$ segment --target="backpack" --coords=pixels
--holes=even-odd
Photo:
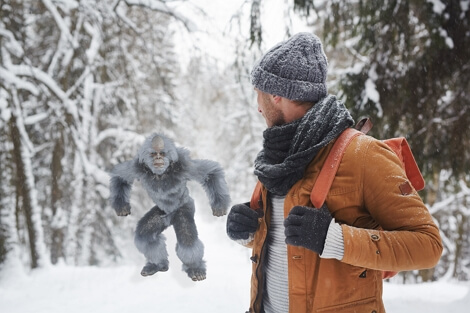
[[[355,137],[366,134],[371,129],[373,125],[369,118],[364,118],[357,124],[355,129],[351,128],[346,129],[337,139],[329,153],[313,187],[310,195],[310,199],[315,208],[321,208],[324,203],[337,171],[347,147]],[[409,181],[416,191],[424,189],[425,183],[408,143],[404,137],[390,138],[382,141],[389,146],[399,158]],[[261,184],[259,180],[254,190],[250,203],[250,208],[260,208]],[[398,187],[404,196],[413,191],[407,181]],[[388,271],[383,271],[383,279],[387,279],[395,276],[398,272]]]

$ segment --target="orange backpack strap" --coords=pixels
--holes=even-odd
[[[250,204],[250,208],[255,210],[260,208],[261,206],[260,207],[261,194],[262,196],[261,189],[262,185],[260,181],[258,181],[254,189],[251,199]]]
[[[310,196],[311,201],[315,208],[320,208],[324,205],[325,200],[333,181],[346,149],[352,140],[356,137],[363,134],[363,132],[356,130],[352,128],[348,128],[340,135],[334,144],[317,178],[311,193]]]

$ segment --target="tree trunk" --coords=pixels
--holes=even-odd
[[[465,241],[464,236],[465,238],[465,226],[468,222],[468,218],[465,214],[461,214],[460,218],[456,219],[458,220],[457,231],[458,237],[456,241],[455,257],[454,262],[455,263],[454,268],[453,278],[454,278],[460,279],[460,274],[459,270],[460,270],[465,267],[465,265],[461,266],[459,266],[459,262],[460,264],[465,258],[462,254],[464,247],[463,245]],[[465,207],[465,203],[463,203],[463,207]]]
[[[6,224],[4,220],[4,216],[7,216],[6,212],[7,206],[6,200],[8,199],[5,192],[4,187],[10,185],[5,182],[5,177],[4,177],[6,170],[6,162],[4,158],[3,151],[2,147],[0,147],[0,167],[2,170],[0,173],[0,264],[2,264],[6,259],[8,251],[7,243],[8,241],[8,233],[6,228]]]
[[[0,149],[0,166],[2,169],[0,172],[0,264],[4,264],[9,263],[9,261],[18,263],[19,257],[19,253],[18,249],[19,245],[19,240],[16,226],[15,205],[15,198],[12,181],[12,160],[7,157],[8,149],[5,144]],[[3,135],[1,143],[9,142]]]
[[[64,251],[63,247],[64,237],[64,226],[62,222],[63,217],[61,216],[62,212],[62,208],[60,206],[60,201],[62,197],[62,191],[59,182],[63,172],[62,162],[61,162],[64,155],[64,139],[61,130],[59,130],[60,134],[55,143],[52,156],[51,171],[52,180],[51,187],[51,207],[53,215],[51,229],[52,227],[51,250],[51,261],[54,265],[58,262],[59,258],[64,257]]]
[[[12,115],[9,122],[11,137],[13,144],[13,157],[16,167],[16,192],[21,197],[22,203],[21,207],[25,217],[29,242],[29,247],[31,258],[31,268],[37,268],[38,266],[39,255],[36,243],[37,239],[32,216],[33,210],[32,210],[30,186],[27,182],[27,178],[25,170],[25,165],[22,156],[24,147],[22,147],[20,132],[17,125],[17,121],[16,116]]]

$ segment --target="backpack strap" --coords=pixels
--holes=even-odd
[[[324,203],[333,181],[346,149],[353,139],[358,136],[364,134],[364,133],[349,127],[340,135],[334,144],[325,161],[317,178],[310,195],[310,199],[315,208],[321,208]]]
[[[338,138],[334,144],[318,176],[310,196],[311,201],[315,208],[319,208],[324,205],[325,200],[333,181],[346,149],[353,139],[358,136],[363,134],[367,134],[373,125],[369,118],[362,118],[356,125],[355,129],[349,128],[344,131]]]
[[[260,181],[257,181],[257,183],[252,194],[252,196],[250,202],[250,208],[255,210],[260,208],[262,206],[260,205],[261,199],[261,193],[262,195],[261,189],[262,185]]]
[[[367,121],[361,120],[362,125],[356,126],[365,131],[364,132],[349,128],[344,131],[338,138],[334,144],[318,176],[310,195],[310,199],[315,208],[321,208],[329,191],[337,171],[342,158],[347,147],[354,138],[365,133],[372,127],[372,123],[367,118]],[[250,206],[252,209],[256,209],[260,207],[259,203],[261,196],[261,184],[259,180],[254,189],[250,202]]]
[[[365,134],[371,129],[373,125],[369,118],[364,118],[356,125],[356,129],[348,128],[340,135],[334,144],[318,176],[310,196],[311,201],[315,208],[320,208],[324,203],[328,193],[347,147],[356,136]],[[422,190],[425,186],[425,182],[406,139],[402,137],[386,139],[382,141],[393,150],[400,160],[405,171],[407,177],[413,187],[418,191]],[[402,189],[402,193],[406,194],[408,191]]]
[[[371,118],[363,118],[356,124],[355,128],[365,134],[366,134],[370,131],[373,126],[373,124],[370,119]]]
[[[334,144],[320,172],[310,195],[311,201],[315,208],[320,208],[324,203],[339,166],[346,149],[353,139],[359,135],[366,134],[371,129],[373,125],[369,118],[364,118],[356,125],[356,129],[348,128],[340,135]],[[414,159],[409,146],[405,138],[393,138],[383,141],[390,146],[399,157],[405,168],[408,177],[415,188],[417,188],[412,177],[417,177],[414,179],[419,184],[422,179],[422,187],[424,187],[424,181]],[[390,279],[399,273],[392,271],[382,271],[382,279]],[[409,177],[407,167],[411,168]]]
[[[337,139],[332,148],[318,176],[310,195],[310,199],[315,208],[320,208],[324,204],[327,195],[329,191],[346,149],[355,137],[366,133],[371,129],[373,125],[369,118],[364,118],[356,124],[356,129],[350,128],[346,129]],[[414,158],[411,150],[405,138],[401,137],[383,140],[395,153],[399,158],[405,170],[407,177],[414,188],[419,191],[424,188],[425,183],[418,166]],[[250,208],[258,208],[261,195],[261,183],[258,181],[252,196],[250,204]]]

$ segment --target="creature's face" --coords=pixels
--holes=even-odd
[[[156,171],[160,174],[164,172],[169,165],[169,160],[167,156],[166,158],[166,153],[164,141],[160,136],[155,136],[157,137],[154,137],[151,144],[152,144],[152,150],[153,150],[150,154],[151,157],[153,161],[153,165]]]
[[[172,163],[177,161],[178,157],[176,149],[172,141],[162,135],[154,134],[145,141],[143,146],[139,154],[139,160],[147,165],[147,167],[151,169],[154,174],[158,175],[162,175],[168,168]]]

